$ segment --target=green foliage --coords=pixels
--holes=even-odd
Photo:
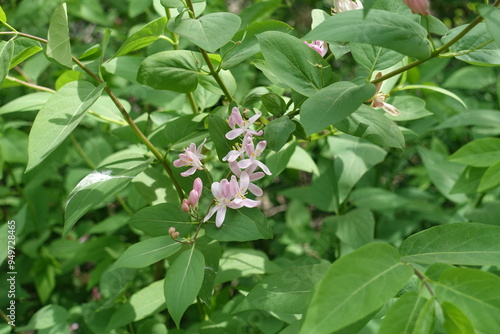
[[[417,15],[400,0],[361,0],[364,10],[344,10],[322,2],[164,0],[96,1],[5,1],[0,8],[0,203],[3,221],[0,225],[0,279],[9,283],[0,285],[1,333],[36,331],[40,333],[261,333],[269,334],[354,333],[496,333],[500,327],[500,142],[498,4],[432,3],[432,15]]]

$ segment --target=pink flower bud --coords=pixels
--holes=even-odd
[[[403,0],[403,1],[412,11],[415,14],[429,15],[429,10],[428,12],[429,6],[429,1],[427,0]]]
[[[170,227],[168,231],[169,235],[172,236],[176,231],[177,230],[173,227]]]

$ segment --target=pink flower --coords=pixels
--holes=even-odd
[[[191,166],[191,168],[180,174],[184,177],[190,176],[196,172],[196,170],[202,170],[203,168],[201,161],[204,157],[201,153],[203,146],[207,139],[205,139],[197,149],[196,145],[192,142],[186,150],[185,148],[184,153],[179,154],[179,158],[173,162],[174,167]]]
[[[253,200],[246,198],[247,191],[250,183],[249,175],[245,172],[241,172],[239,183],[236,181],[236,177],[233,175],[230,182],[237,184],[238,191],[233,201],[234,205],[241,205],[242,207],[246,207],[250,208],[258,206],[261,202],[257,200]]]
[[[353,0],[334,0],[334,9],[335,13],[339,13],[348,11],[352,10],[363,9],[363,6],[360,0],[355,1]]]
[[[427,0],[403,0],[403,1],[412,11],[415,14],[429,15],[429,1]]]
[[[254,172],[257,167],[257,165],[252,165],[245,170],[249,177],[249,181],[255,181],[263,178],[266,175],[262,172]],[[248,188],[249,191],[256,196],[262,196],[263,192],[261,188],[256,185],[252,183],[249,183]],[[235,162],[230,162],[229,165],[231,170],[236,176],[241,177],[242,171],[240,167],[238,167],[238,163],[234,161]]]
[[[380,92],[380,87],[381,89],[382,82],[378,82],[376,86],[376,94],[368,102],[372,101],[372,106],[375,108],[381,108],[388,113],[393,116],[399,116],[400,112],[397,108],[392,105],[385,102],[385,100],[388,96],[388,95],[382,92]],[[381,72],[377,73],[376,78],[380,78],[383,74]]]
[[[244,169],[254,165],[261,168],[267,175],[272,175],[272,174],[266,165],[265,166],[262,162],[257,160],[262,153],[268,143],[265,141],[260,141],[255,148],[253,142],[246,145],[245,150],[248,156],[248,159],[241,160],[238,164],[238,168],[239,167]]]
[[[309,43],[306,41],[304,41],[304,43],[317,52],[323,57],[324,57],[328,50],[328,46],[327,45],[324,41],[316,40]]]
[[[233,162],[237,159],[239,158],[243,158],[245,150],[246,145],[248,145],[251,141],[252,143],[252,134],[248,133],[246,133],[244,138],[242,144],[236,143],[236,144],[233,148],[222,160],[224,161]]]
[[[238,186],[235,182],[230,182],[226,179],[224,179],[219,182],[214,182],[211,187],[212,193],[215,198],[215,206],[212,207],[205,217],[203,221],[205,222],[209,219],[216,213],[216,218],[215,223],[218,228],[223,224],[225,218],[227,207],[235,209],[241,208],[242,205],[236,204],[233,201],[239,191]]]
[[[188,210],[189,208],[193,209],[197,207],[199,200],[201,196],[203,184],[201,179],[200,178],[196,178],[193,184],[193,188],[190,193],[188,199],[184,199],[183,202],[183,209],[185,212],[184,208],[186,203]]]
[[[262,135],[263,131],[261,130],[257,132],[249,128],[262,114],[261,111],[252,117],[248,120],[243,120],[243,119],[239,110],[237,107],[234,107],[231,114],[229,118],[229,124],[232,130],[225,135],[227,139],[232,140],[243,134],[249,134],[258,136]]]

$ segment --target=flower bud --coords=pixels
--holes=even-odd
[[[181,206],[181,210],[187,213],[189,213],[189,206],[188,201],[187,199],[183,199],[182,202]],[[175,229],[174,230],[175,232]],[[170,232],[169,233],[170,235]]]
[[[429,10],[428,12],[429,6],[429,1],[427,0],[403,0],[403,1],[412,11],[415,14],[429,15]]]

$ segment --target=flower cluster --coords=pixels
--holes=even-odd
[[[266,141],[260,141],[255,145],[253,136],[262,136],[263,130],[255,131],[251,127],[261,116],[260,112],[247,120],[243,119],[240,110],[234,107],[228,121],[231,130],[225,136],[229,141],[243,136],[241,144],[236,144],[233,149],[221,160],[229,162],[229,167],[233,174],[227,179],[212,183],[211,190],[215,200],[215,204],[208,212],[202,222],[206,222],[216,213],[215,223],[218,228],[223,224],[227,209],[238,209],[244,207],[253,208],[260,204],[260,200],[253,200],[246,197],[248,192],[260,197],[263,193],[261,188],[251,182],[272,174],[267,166],[258,160],[266,147]],[[203,165],[201,161],[204,157],[201,153],[206,138],[198,148],[193,142],[180,154],[178,159],[173,162],[175,167],[189,166],[191,168],[180,174],[185,177],[192,175],[198,170],[203,170]],[[201,179],[196,178],[188,198],[183,200],[181,208],[186,212],[196,212],[203,187]],[[174,229],[168,232],[172,238],[178,237],[178,233]]]
[[[263,178],[265,174],[271,175],[270,170],[258,159],[267,145],[266,141],[259,141],[256,146],[253,140],[254,136],[262,136],[263,130],[257,131],[250,128],[255,121],[260,118],[261,114],[260,112],[255,115],[248,120],[244,120],[239,109],[234,107],[228,121],[231,129],[225,136],[229,141],[243,135],[242,143],[235,146],[222,160],[227,161],[233,174],[229,179],[224,179],[219,182],[214,182],[211,187],[212,193],[215,198],[215,204],[210,210],[203,221],[207,221],[216,213],[215,225],[219,227],[223,224],[227,208],[236,209],[244,207],[252,208],[259,205],[261,201],[245,198],[248,191],[257,196],[261,196],[263,192],[261,188],[251,182]],[[255,172],[259,168],[264,172]]]

